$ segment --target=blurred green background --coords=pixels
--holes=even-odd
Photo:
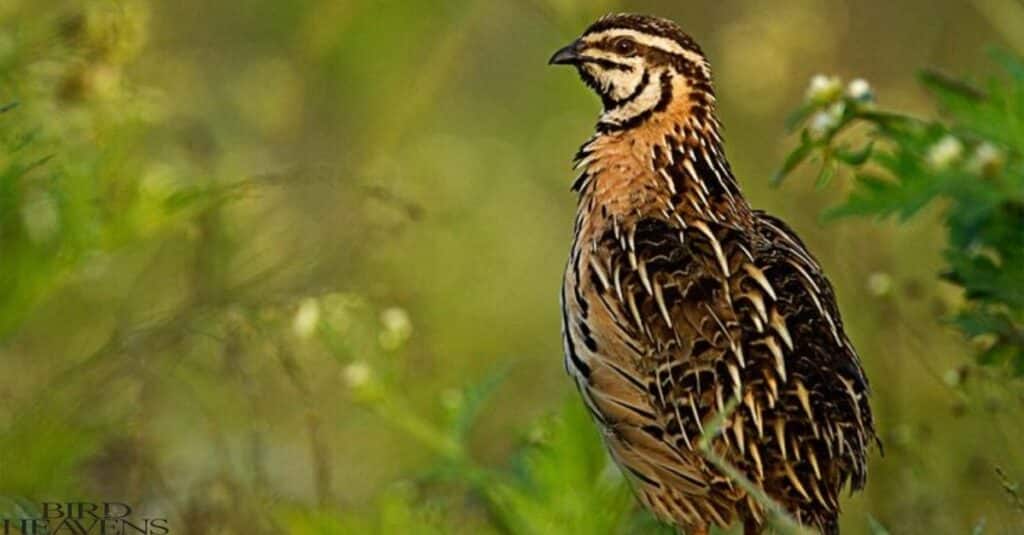
[[[562,494],[537,500],[575,520],[515,527],[495,490],[540,467],[523,454],[561,429],[547,415],[578,423],[565,458],[597,467],[576,476],[612,479],[609,501],[635,514],[615,475],[605,467],[597,435],[581,417],[562,365],[558,294],[574,214],[570,158],[590,133],[600,105],[572,73],[546,67],[548,55],[606,11],[642,11],[675,19],[700,42],[712,60],[730,160],[751,203],[781,216],[800,232],[835,284],[848,329],[869,374],[885,457],[874,453],[867,491],[846,502],[845,533],[944,533],[1018,533],[1024,525],[1009,490],[1024,477],[1021,387],[968,365],[975,349],[942,320],[963,299],[954,287],[937,282],[943,243],[939,206],[906,224],[860,219],[821,224],[820,212],[843,197],[843,183],[816,190],[808,178],[769,188],[769,178],[794,142],[782,126],[814,73],[869,79],[882,106],[930,114],[931,104],[914,75],[923,66],[975,77],[992,71],[986,47],[1024,52],[1024,4],[1014,0],[865,0],[635,2],[556,0],[402,2],[327,0],[209,2],[205,0],[1,1],[0,6],[0,104],[18,103],[0,115],[0,492],[10,504],[73,499],[121,500],[169,518],[173,533],[643,533],[645,520],[601,524],[603,502],[568,503]],[[589,511],[597,519],[590,525],[571,515]]]

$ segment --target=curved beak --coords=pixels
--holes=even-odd
[[[549,65],[576,64],[580,62],[579,48],[580,50],[580,41],[576,40],[555,52],[548,62]]]

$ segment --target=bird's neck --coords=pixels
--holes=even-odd
[[[573,187],[580,193],[580,210],[600,211],[617,219],[648,215],[739,224],[749,216],[750,208],[742,195],[726,158],[714,108],[715,99],[709,83],[694,82],[678,76],[658,84],[662,91],[668,91],[671,97],[661,105],[612,127],[605,121],[615,109],[606,111],[594,137],[583,146],[577,156],[577,167],[583,172]],[[666,93],[659,93],[660,102]]]

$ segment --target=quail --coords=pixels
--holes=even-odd
[[[580,149],[574,162],[581,173],[571,188],[579,194],[572,244],[561,295],[565,364],[611,455],[629,481],[639,501],[661,520],[688,534],[706,534],[712,526],[743,525],[746,534],[763,532],[769,515],[767,504],[716,466],[698,444],[710,422],[722,422],[708,447],[801,524],[827,535],[838,533],[839,497],[845,487],[859,491],[866,483],[868,451],[877,440],[869,402],[869,386],[857,354],[845,333],[832,286],[797,234],[783,221],[748,205],[725,155],[709,63],[696,42],[671,21],[643,15],[613,13],[596,21],[577,40],[553,54],[549,63],[574,66],[585,84],[597,93],[604,105],[593,136]]]

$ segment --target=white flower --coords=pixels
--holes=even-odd
[[[347,386],[352,389],[358,389],[368,384],[372,377],[373,373],[372,368],[365,361],[354,361],[343,368],[343,378]]]
[[[948,370],[944,373],[943,378],[946,384],[951,387],[957,387],[963,382],[964,374],[962,368],[953,368]]]
[[[975,149],[970,162],[968,166],[971,171],[979,174],[990,175],[997,173],[1001,168],[1005,160],[1003,152],[997,147],[991,143],[986,141],[978,145]]]
[[[819,139],[823,137],[833,130],[838,125],[839,121],[835,114],[825,110],[822,110],[815,113],[811,118],[808,124],[808,129],[812,138]]]
[[[857,78],[849,83],[846,94],[851,99],[857,101],[866,103],[874,101],[874,95],[870,84],[865,80],[861,78]]]
[[[384,310],[381,314],[381,321],[385,329],[396,331],[407,331],[411,330],[411,322],[408,314],[404,309],[397,307],[392,307]]]
[[[815,104],[825,104],[833,101],[839,98],[842,93],[842,84],[840,78],[836,76],[829,76],[818,74],[811,79],[806,95],[808,101]]]
[[[947,135],[932,146],[927,155],[927,161],[932,168],[938,170],[946,169],[961,158],[964,150],[963,143],[957,138],[951,135]]]
[[[381,314],[381,322],[383,329],[379,335],[379,342],[382,347],[387,350],[393,350],[399,348],[411,336],[412,328],[412,324],[409,315],[404,309],[397,307],[392,307],[384,310]]]
[[[319,323],[321,314],[318,301],[314,298],[306,298],[301,303],[293,319],[292,326],[293,332],[300,338],[308,338],[314,334]]]
[[[869,275],[867,286],[869,293],[876,297],[883,297],[891,293],[893,285],[892,277],[888,274],[883,272],[876,272]]]

